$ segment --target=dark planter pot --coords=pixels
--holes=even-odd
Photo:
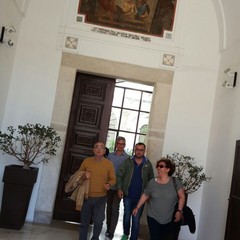
[[[3,193],[1,210],[0,219],[0,227],[5,228],[19,230],[23,227],[26,217],[31,196],[33,187],[37,179],[38,172],[38,168],[23,169],[23,166],[14,165],[10,165],[5,167],[3,178],[4,186]]]

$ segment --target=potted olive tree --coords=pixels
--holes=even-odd
[[[186,195],[186,200],[185,205],[187,205],[187,201],[188,195],[198,190],[201,186],[204,181],[208,182],[209,180],[210,182],[211,177],[205,176],[207,175],[203,172],[203,166],[198,166],[195,161],[193,157],[182,155],[178,153],[175,153],[171,155],[167,155],[167,158],[171,160],[175,165],[175,169],[174,176],[178,178],[182,183],[183,184]],[[181,223],[181,225],[188,225],[191,233],[194,233],[196,228],[195,219],[194,215],[192,211],[189,207],[185,206],[185,211],[184,209],[182,210],[187,212],[183,214],[184,217]]]
[[[60,137],[53,128],[38,123],[34,124],[28,123],[24,125],[20,125],[16,128],[9,126],[6,132],[0,131],[0,149],[3,154],[7,154],[13,156],[23,164],[21,165],[16,165],[14,164],[5,166],[3,177],[4,186],[1,210],[0,219],[0,227],[20,230],[24,224],[33,187],[37,179],[38,168],[34,166],[42,162],[47,163],[51,156],[56,155],[56,150],[59,146]]]
[[[189,156],[182,155],[178,153],[175,153],[171,155],[167,155],[167,159],[168,157],[175,165],[175,171],[174,176],[176,176],[182,182],[186,194],[190,194],[198,190],[201,186],[204,181],[206,181],[206,182],[210,181],[211,177],[207,177],[206,175],[203,171],[203,166],[198,166],[196,163],[194,158]]]

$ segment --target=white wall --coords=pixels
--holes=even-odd
[[[61,14],[62,8],[61,9],[62,4],[58,1],[51,1],[51,3],[44,1],[39,2],[31,1],[29,7],[27,15],[23,20],[16,50],[15,61],[12,73],[12,78],[7,105],[7,107],[4,118],[4,125],[24,123],[29,121],[38,122],[49,124],[50,122],[58,75],[61,57],[61,52],[56,50],[57,38],[57,29]],[[51,15],[51,20],[47,17]]]
[[[1,85],[0,90],[0,127],[1,127],[7,100],[8,93],[10,82],[15,53],[18,35],[22,19],[22,15],[14,1],[0,0],[0,33],[3,26],[7,28],[13,25],[17,33],[11,33],[5,32],[5,38],[4,36],[5,44],[0,43],[0,64],[1,68],[0,75],[0,81]],[[15,44],[12,48],[8,46],[7,42],[9,38],[15,42]]]
[[[17,47],[19,30],[21,25],[22,18],[24,17],[22,13],[17,6],[14,1],[0,0],[0,31],[2,30],[2,26],[9,27],[13,25],[16,31],[15,33],[9,33],[5,32],[5,38],[4,36],[5,44],[0,43],[0,129],[1,129],[4,117],[7,101],[11,79],[12,71],[16,49]],[[0,162],[0,180],[2,179],[4,168],[6,156],[0,156],[1,161]],[[7,42],[10,37],[15,43],[13,47],[8,46]],[[0,195],[2,195],[3,188],[3,184],[0,182]],[[0,205],[2,201],[2,198],[0,198]],[[11,159],[11,162],[14,163],[14,160]]]
[[[211,123],[217,76],[217,71],[219,62],[218,45],[218,32],[216,19],[212,18],[214,14],[213,6],[209,5],[209,1],[189,1],[185,10],[185,23],[183,43],[184,52],[181,64],[175,72],[173,81],[172,94],[168,118],[166,134],[163,150],[164,154],[171,154],[177,152],[184,155],[188,155],[194,157],[198,165],[204,166],[204,170],[206,170],[208,144],[209,140],[209,134]],[[187,226],[182,227],[179,238],[183,240],[204,239],[218,239],[216,238],[197,238],[199,230],[198,225],[200,221],[201,211],[202,188],[196,192],[188,196],[188,204],[192,209],[195,215],[197,227],[195,235],[190,233]]]
[[[240,64],[239,60],[240,52],[240,42],[238,39],[237,42],[221,53],[221,61],[219,69],[219,74],[216,91],[216,95],[213,114],[213,120],[211,126],[210,138],[207,159],[207,171],[213,178],[210,184],[206,184],[204,189],[202,206],[201,211],[201,220],[199,228],[199,239],[224,239],[226,221],[232,174],[233,168],[235,149],[236,140],[240,139],[240,128],[239,124],[240,120],[240,113],[239,109],[240,97],[240,87],[239,76],[238,78],[236,87],[232,89],[224,88],[221,86],[226,79],[226,75],[223,71],[229,67],[235,71],[240,72]]]
[[[226,44],[224,47],[228,48],[232,48],[232,44],[233,46],[240,38],[240,32],[236,27],[236,22],[239,21],[239,17],[240,1],[236,0],[232,0],[226,1],[223,0],[219,2],[222,4],[222,7],[225,19],[224,18],[226,25],[226,36],[225,34],[226,40]]]
[[[30,1],[26,15],[22,20],[21,28],[18,33],[19,35],[16,46],[15,52],[14,61],[9,63],[6,82],[6,87],[0,90],[6,98],[7,95],[6,109],[2,119],[3,130],[5,130],[6,126],[23,124],[28,122],[33,123],[37,122],[48,125],[50,124],[59,70],[61,58],[61,51],[57,50],[57,31],[62,13],[63,1],[56,0],[51,2],[46,0],[42,1]],[[36,204],[39,186],[41,178],[41,165],[37,182],[34,187],[33,193],[27,217],[27,221],[32,221]],[[5,5],[10,12],[9,17],[15,13],[11,5]],[[4,165],[9,164],[9,161],[0,161],[0,168],[2,172]],[[3,185],[1,182],[0,187],[0,192],[2,192]],[[1,113],[4,107],[1,102]],[[9,68],[13,63],[12,70]],[[4,159],[11,159],[5,156]],[[7,86],[9,83],[9,92]]]
[[[239,80],[238,78],[236,87],[232,89],[224,88],[221,86],[227,77],[224,73],[225,69],[230,68],[234,71],[240,72],[240,63],[239,59],[240,49],[240,31],[235,27],[235,23],[240,21],[240,17],[239,13],[240,7],[240,2],[235,0],[229,1],[220,1],[216,11],[218,19],[219,27],[223,33],[220,37],[220,49],[221,59],[219,67],[219,72],[214,103],[213,117],[211,126],[208,150],[206,171],[213,177],[210,183],[204,186],[203,197],[201,211],[201,218],[199,226],[198,240],[205,239],[224,239],[226,221],[231,182],[234,160],[235,148],[236,140],[240,139],[240,129],[239,125],[240,119],[239,105],[240,99],[240,89]]]

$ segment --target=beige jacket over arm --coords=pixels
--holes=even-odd
[[[81,210],[83,204],[84,198],[88,198],[89,186],[89,180],[87,179],[85,179],[85,171],[82,171],[78,170],[72,175],[67,183],[66,182],[65,188],[65,192],[67,193],[73,191],[70,198],[75,201],[76,201],[76,207],[75,209],[79,211]]]

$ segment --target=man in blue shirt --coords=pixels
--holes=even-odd
[[[116,185],[112,186],[111,185],[111,189],[107,191],[107,219],[106,217],[107,230],[105,236],[109,239],[113,239],[114,233],[118,222],[119,212],[119,207],[121,199],[118,196],[117,189]],[[126,143],[126,141],[124,137],[123,137],[118,136],[116,140],[116,150],[113,152],[108,154],[108,159],[112,161],[113,165],[114,165],[115,173],[117,173],[119,167],[123,162],[123,161],[129,157],[129,156],[124,150]]]
[[[133,209],[136,207],[141,195],[149,180],[153,178],[154,174],[152,165],[148,158],[144,156],[146,148],[145,144],[140,142],[135,145],[135,156],[127,158],[119,168],[117,174],[117,182],[118,194],[119,198],[123,198],[124,207],[123,226],[124,233],[121,240],[127,240],[130,234],[130,240],[137,240],[138,238],[140,223],[140,219],[143,209],[143,205],[138,209],[138,213],[134,217],[132,214]],[[131,231],[129,230],[131,226]]]

